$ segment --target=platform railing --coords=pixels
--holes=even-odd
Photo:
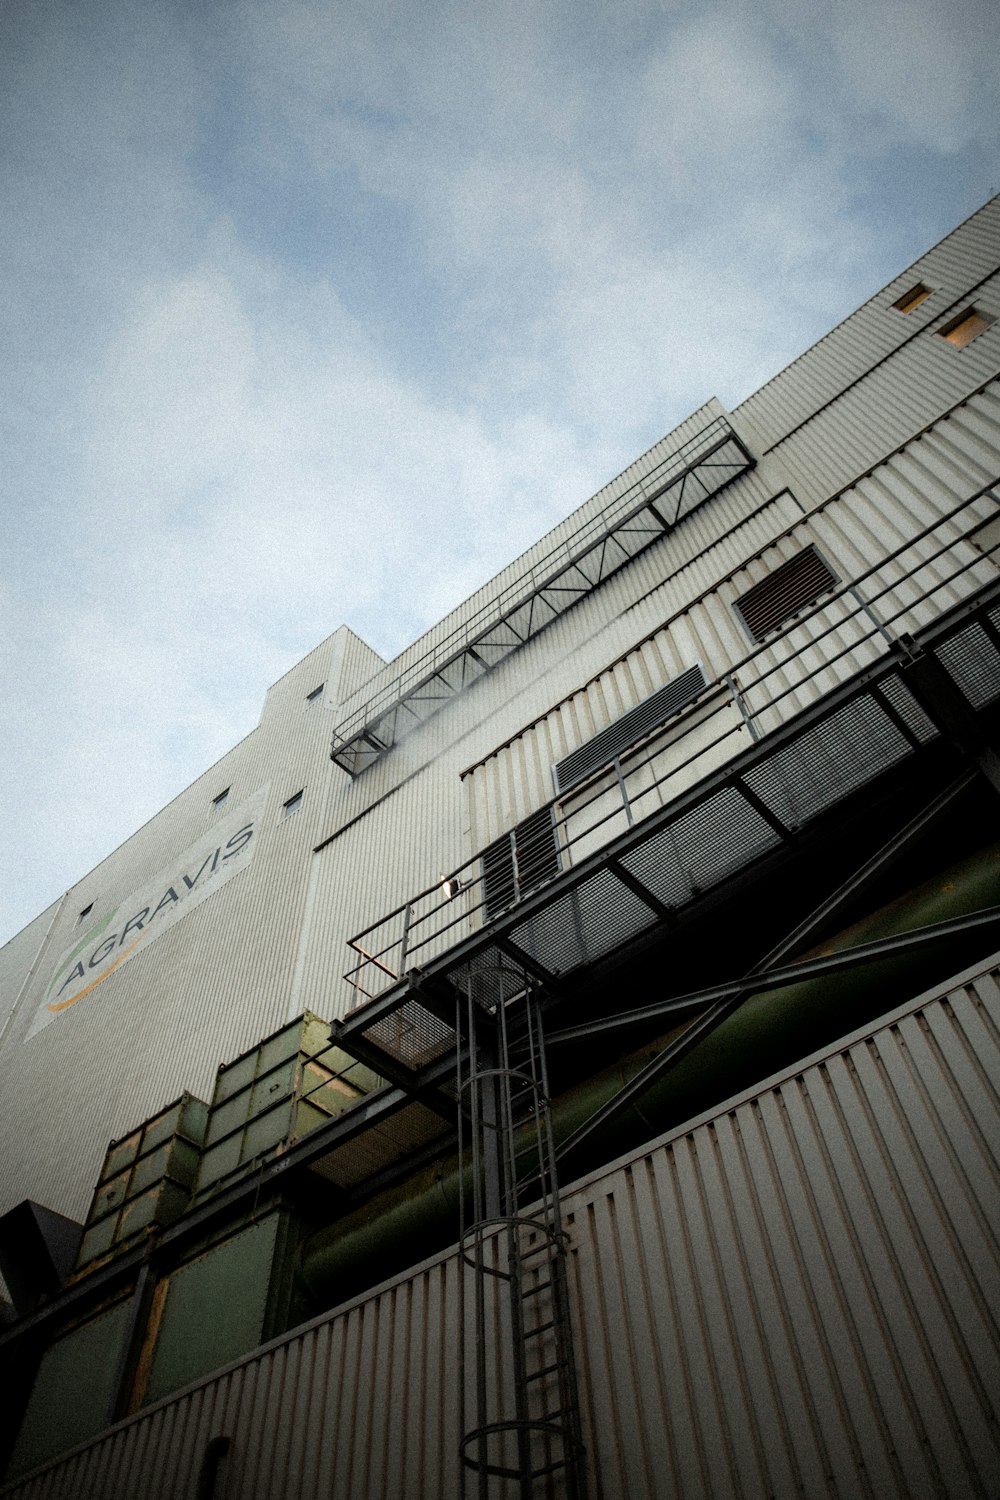
[[[709,683],[694,700],[629,749],[611,758],[581,783],[532,812],[526,831],[511,830],[511,878],[506,885],[506,909],[539,890],[538,869],[549,869],[553,879],[668,804],[749,747],[772,734],[887,654],[901,638],[917,634],[963,599],[970,599],[997,580],[1000,542],[975,544],[973,539],[1000,516],[999,481],[958,504],[858,576],[838,586]],[[357,960],[345,975],[358,1005],[386,992],[412,970],[439,956],[498,916],[496,893],[480,851],[348,941]]]
[[[721,414],[611,500],[432,645],[334,727],[330,757],[353,776],[371,764],[406,730],[425,720],[445,702],[525,643],[561,613],[669,531],[681,519],[754,464],[726,417]]]

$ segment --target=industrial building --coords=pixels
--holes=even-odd
[[[995,198],[731,413],[713,398],[390,663],[342,626],[272,686],[254,731],[2,949],[0,1260],[11,1308],[0,1341],[9,1398],[2,1495],[34,1500],[520,1497],[990,1497],[1000,1493],[1000,1201],[1000,198]]]

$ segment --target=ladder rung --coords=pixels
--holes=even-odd
[[[535,1283],[532,1287],[521,1293],[522,1300],[526,1300],[544,1290],[553,1286],[552,1278]]]
[[[519,1251],[519,1257],[522,1262],[535,1257],[542,1253],[547,1253],[551,1255],[555,1255],[560,1253],[558,1246],[554,1245],[548,1238],[543,1237],[538,1244],[527,1250]]]
[[[526,1383],[540,1379],[561,1369],[565,1368],[566,1364],[566,1360],[558,1360],[544,1368],[525,1377]]]
[[[532,1329],[523,1330],[523,1336],[525,1339],[534,1337],[556,1327],[556,1320],[552,1319],[547,1322]]]
[[[534,1479],[557,1471],[566,1468],[570,1465],[571,1461],[570,1457],[562,1457],[547,1465],[531,1471],[530,1477]]]

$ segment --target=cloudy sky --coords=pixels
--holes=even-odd
[[[4,849],[0,870],[0,942],[10,936],[256,724],[266,686],[342,621],[391,656],[711,394],[732,406],[1000,188],[1000,48],[993,0],[494,0],[488,5],[396,0],[5,0],[0,9],[0,384],[0,595]]]

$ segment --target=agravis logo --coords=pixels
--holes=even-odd
[[[39,1003],[28,1037],[35,1034],[45,1025],[89,995],[141,947],[145,948],[207,897],[222,887],[235,872],[248,866],[255,848],[257,823],[267,790],[263,789],[216,828],[209,848],[203,840],[180,856],[170,872],[158,876],[126,902],[121,903],[68,952],[62,956]],[[125,921],[119,920],[122,912],[130,913]]]

